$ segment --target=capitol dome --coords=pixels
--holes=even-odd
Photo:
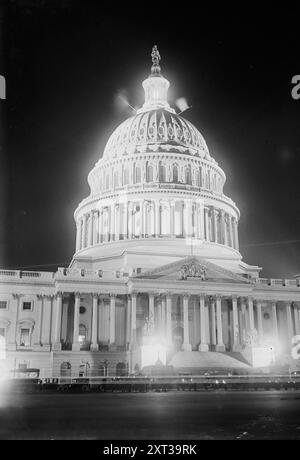
[[[134,266],[147,268],[172,261],[176,257],[185,257],[191,253],[211,259],[228,268],[235,266],[242,260],[238,248],[238,229],[239,211],[234,202],[224,194],[223,190],[226,179],[224,172],[210,154],[203,136],[193,124],[175,112],[168,102],[169,81],[161,75],[160,56],[155,46],[152,52],[152,63],[151,74],[142,82],[145,93],[145,102],[135,115],[124,121],[110,136],[103,153],[88,176],[90,195],[80,203],[74,214],[77,227],[76,250],[72,263],[80,266],[90,264],[91,269],[108,264],[125,270]]]
[[[210,159],[208,148],[203,137],[193,124],[177,114],[163,108],[146,111],[142,111],[131,117],[122,123],[113,133],[108,141],[103,154],[103,159],[108,159],[141,152],[154,152],[162,150],[175,151],[191,155],[195,155],[203,158]]]

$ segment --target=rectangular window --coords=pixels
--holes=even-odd
[[[21,363],[18,365],[18,369],[21,370],[26,370],[27,368],[27,364],[25,363]]]
[[[0,337],[5,337],[5,328],[0,328]]]
[[[30,330],[28,329],[23,329],[22,327],[20,337],[20,346],[29,346],[30,344]]]
[[[23,310],[31,310],[31,302],[23,302]]]
[[[0,309],[7,309],[7,301],[0,301]]]

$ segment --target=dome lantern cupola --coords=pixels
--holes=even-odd
[[[164,78],[161,74],[161,69],[159,63],[161,59],[160,54],[158,50],[156,44],[152,49],[151,58],[152,56],[152,62],[151,73],[149,77],[142,83],[145,93],[145,102],[142,107],[137,113],[144,112],[150,110],[162,108],[171,112],[176,113],[169,105],[167,101],[167,94],[170,84],[168,80]]]

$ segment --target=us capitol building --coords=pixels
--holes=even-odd
[[[108,141],[101,157],[87,177],[91,194],[79,204],[74,214],[76,226],[76,250],[69,267],[52,272],[0,270],[0,334],[4,359],[0,360],[0,366],[10,369],[39,368],[41,377],[54,376],[121,375],[140,372],[144,366],[160,362],[171,365],[176,370],[186,370],[190,372],[209,367],[243,369],[274,363],[285,363],[290,355],[291,342],[294,336],[300,334],[300,276],[293,279],[264,279],[259,276],[261,268],[244,262],[239,251],[238,225],[240,214],[236,204],[223,193],[226,175],[211,155],[203,137],[196,127],[170,107],[167,97],[169,82],[161,73],[159,52],[153,47],[151,75],[144,80],[145,102],[137,112],[115,129]]]

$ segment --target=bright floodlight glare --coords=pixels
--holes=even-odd
[[[143,345],[141,348],[141,362],[142,368],[148,366],[154,365],[158,362],[164,365],[166,364],[166,348],[160,344],[158,342],[157,344]]]
[[[258,347],[253,347],[252,350],[252,363],[253,367],[267,367],[274,363],[275,357],[275,348],[272,344],[268,346]]]
[[[188,109],[189,107],[189,106],[186,99],[187,98],[181,97],[177,99],[175,103],[177,107],[178,107],[181,112],[182,112]]]

